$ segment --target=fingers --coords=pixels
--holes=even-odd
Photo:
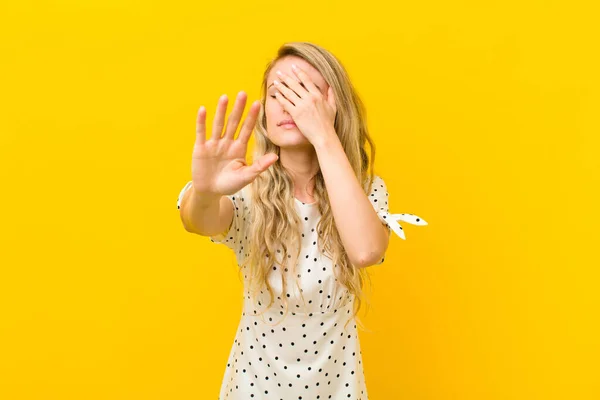
[[[215,114],[215,118],[213,122],[213,128],[211,138],[217,140],[221,138],[222,130],[223,130],[225,114],[227,109],[228,99],[226,93],[219,98],[217,109]]]
[[[286,111],[291,115],[293,112],[294,104],[292,103],[287,99],[279,92],[275,92],[275,97],[276,99],[281,105],[284,109]]]
[[[241,91],[238,94],[232,111],[228,118],[227,123],[226,129],[223,138],[234,139],[235,132],[237,131],[240,120],[244,110],[246,104],[247,96],[245,92]]]
[[[251,105],[247,115],[245,119],[239,134],[238,139],[239,140],[244,143],[247,144],[254,129],[260,109],[261,102],[257,100]]]
[[[291,90],[278,80],[274,80],[274,84],[276,88],[280,93],[283,97],[284,97],[293,105],[295,105],[294,101],[296,101],[300,99],[296,94],[296,93]]]
[[[204,144],[206,139],[206,110],[204,106],[201,106],[198,112],[196,123],[196,142],[200,144]]]
[[[320,93],[319,89],[316,87],[310,78],[301,68],[294,64],[292,64],[292,70],[300,80],[306,89],[310,92],[314,94],[316,94]]]
[[[301,83],[287,75],[283,73],[278,69],[276,72],[277,75],[288,88],[292,90],[295,97],[302,98],[306,96],[308,92],[305,88],[301,86]]]

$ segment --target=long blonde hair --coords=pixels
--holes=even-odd
[[[359,182],[367,183],[366,193],[370,192],[374,177],[375,147],[367,129],[365,108],[341,63],[328,51],[314,44],[305,42],[289,42],[280,47],[275,58],[268,63],[263,78],[261,92],[262,105],[255,129],[255,139],[254,160],[271,151],[280,156],[280,148],[268,139],[264,109],[267,93],[267,79],[271,70],[279,59],[289,56],[300,57],[318,70],[333,90],[337,111],[334,127],[351,166]],[[256,178],[251,185],[251,222],[249,244],[249,253],[243,264],[249,267],[250,282],[257,283],[253,295],[265,286],[271,298],[268,308],[274,303],[274,292],[267,279],[281,246],[281,260],[290,262],[290,266],[295,266],[300,256],[301,230],[301,220],[295,209],[293,177],[278,160],[271,167]],[[368,275],[365,268],[358,268],[350,263],[335,225],[323,176],[320,170],[314,176],[314,195],[321,218],[317,226],[319,252],[331,258],[338,283],[343,285],[355,296],[354,317],[358,314],[364,297],[363,285]],[[282,285],[284,294],[288,283],[282,271]],[[282,295],[287,312],[287,297]],[[364,148],[369,143],[370,155]]]

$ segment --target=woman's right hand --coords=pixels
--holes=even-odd
[[[214,119],[211,138],[206,141],[206,110],[204,106],[200,107],[197,118],[196,135],[192,158],[192,181],[195,192],[204,195],[213,196],[231,195],[250,183],[261,173],[270,167],[278,158],[277,154],[269,153],[264,155],[250,165],[246,164],[246,156],[249,140],[254,128],[260,108],[260,102],[256,101],[252,104],[244,121],[238,137],[233,139],[246,105],[246,95],[242,90],[238,95],[222,136],[228,100],[226,94],[220,97]]]

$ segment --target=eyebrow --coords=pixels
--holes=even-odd
[[[322,92],[321,88],[317,85],[318,84],[313,83],[319,90],[320,91]],[[272,83],[266,88],[268,89],[275,84],[273,83]],[[297,82],[300,83],[301,85],[301,82]]]

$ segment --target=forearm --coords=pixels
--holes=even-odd
[[[362,267],[372,265],[378,261],[384,254],[388,244],[389,236],[372,205],[355,175],[336,133],[328,134],[324,135],[322,140],[314,145],[325,182],[335,223],[346,251],[352,263],[357,266]]]
[[[219,229],[223,230],[219,223],[222,221],[220,201],[222,196],[204,195],[199,194],[191,188],[185,192],[181,202],[181,217],[183,225],[187,231],[204,236],[209,236],[220,233]]]

